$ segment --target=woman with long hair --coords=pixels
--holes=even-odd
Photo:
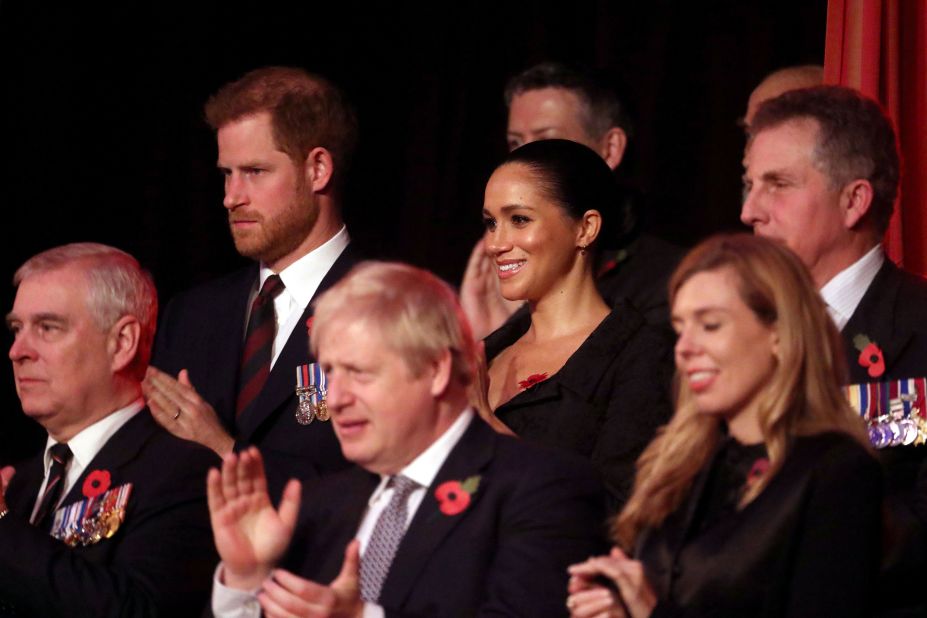
[[[672,323],[677,333],[676,358],[677,411],[641,456],[631,498],[614,523],[613,533],[618,546],[610,554],[571,567],[569,607],[573,616],[857,616],[870,615],[879,562],[881,471],[870,451],[862,422],[848,404],[841,386],[845,372],[839,336],[806,270],[792,253],[773,241],[747,235],[715,236],[697,246],[682,262],[670,281]]]
[[[611,309],[598,292],[595,282],[599,241],[608,231],[619,198],[612,172],[597,154],[585,146],[566,140],[544,140],[528,144],[513,151],[494,172],[486,187],[483,213],[485,224],[484,246],[493,264],[503,298],[524,301],[527,307],[484,340],[489,365],[483,412],[490,422],[521,437],[579,453],[592,460],[600,472],[610,493],[612,510],[617,511],[630,492],[634,461],[670,413],[671,343],[666,331],[650,325],[630,304],[622,303]]]

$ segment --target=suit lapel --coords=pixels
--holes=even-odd
[[[897,327],[897,303],[901,281],[897,267],[887,259],[873,280],[841,334],[844,341],[851,382],[868,382],[878,378],[869,377],[866,369],[858,363],[859,351],[854,344],[854,338],[863,334],[871,341],[877,344],[882,351],[886,369],[884,376],[890,375],[895,362],[910,340],[912,334],[902,332]]]
[[[475,511],[482,495],[486,494],[486,485],[491,479],[482,478],[477,490],[471,497],[471,501],[464,511],[456,515],[446,515],[440,512],[434,489],[448,481],[462,481],[470,476],[479,475],[492,459],[496,434],[478,418],[474,418],[470,425],[441,468],[426,494],[400,544],[382,589],[380,603],[385,607],[400,607],[412,589],[422,570],[429,563],[429,558],[452,530]]]
[[[343,277],[359,260],[357,252],[352,249],[353,245],[349,244],[326,274],[280,353],[261,392],[248,408],[244,410],[238,420],[238,439],[248,440],[261,424],[271,416],[274,411],[295,398],[295,369],[300,365],[315,361],[310,355],[306,324],[314,312],[313,301]],[[234,361],[238,364],[238,355]]]
[[[210,341],[208,365],[210,374],[214,380],[212,387],[216,394],[217,408],[226,427],[235,427],[235,416],[241,356],[250,295],[259,276],[259,267],[255,264],[241,271],[241,276],[232,282],[224,301],[216,307],[215,318],[219,323],[219,327],[214,329]],[[192,383],[197,384],[197,376],[191,376]],[[227,378],[234,376],[233,381]]]
[[[138,455],[146,441],[159,429],[146,408],[140,411],[122,426],[103,446],[97,454],[86,467],[65,498],[60,504],[66,506],[84,499],[83,490],[83,485],[86,478],[91,472],[98,470],[109,471],[112,476],[112,488],[123,484],[119,471],[124,465]]]
[[[43,463],[44,459],[44,447],[37,457],[30,458],[21,464],[16,466],[16,472],[4,496],[9,509],[14,513],[27,518],[30,516],[38,498],[38,493],[44,477]]]

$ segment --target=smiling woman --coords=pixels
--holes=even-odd
[[[485,339],[485,350],[489,361],[487,397],[483,412],[491,422],[522,437],[589,456],[602,475],[610,492],[612,509],[616,511],[628,496],[636,457],[669,415],[670,344],[664,332],[647,324],[638,311],[625,301],[610,310],[595,287],[594,273],[598,245],[619,201],[612,172],[600,157],[586,146],[563,140],[545,140],[528,144],[513,151],[495,171],[486,187],[483,215],[486,229],[483,244],[494,265],[502,295],[509,300],[526,301],[527,308]]]
[[[881,478],[879,465],[871,455],[860,418],[850,409],[840,385],[844,373],[839,336],[811,279],[798,258],[780,244],[757,236],[717,236],[700,244],[681,263],[670,283],[673,325],[679,336],[676,347],[678,398],[675,417],[642,454],[631,499],[614,524],[615,539],[635,558],[629,558],[619,549],[571,568],[570,607],[576,617],[626,606],[632,616],[871,616],[879,561]],[[599,575],[614,580],[614,589],[602,587]]]

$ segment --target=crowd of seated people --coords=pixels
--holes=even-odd
[[[755,233],[712,235],[687,253],[646,233],[639,200],[614,177],[633,131],[619,98],[592,74],[548,62],[516,75],[507,88],[509,153],[487,179],[482,214],[486,229],[474,248],[458,291],[422,268],[368,260],[354,245],[339,213],[346,171],[357,139],[357,118],[342,92],[326,79],[295,68],[262,67],[224,86],[206,103],[206,117],[216,136],[231,237],[252,265],[177,296],[159,316],[154,283],[132,256],[108,245],[72,242],[27,259],[14,276],[16,295],[6,321],[14,337],[9,354],[21,409],[47,432],[46,446],[34,458],[0,468],[0,616],[562,616],[913,616],[927,613],[918,583],[927,569],[927,327],[927,283],[890,262],[881,245],[899,188],[900,165],[894,128],[877,103],[848,88],[820,85],[820,67],[796,67],[772,73],[752,94],[745,119],[743,222]]]

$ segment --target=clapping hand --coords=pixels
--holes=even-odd
[[[249,590],[258,587],[268,576],[287,548],[293,535],[300,503],[300,483],[291,479],[286,486],[278,509],[274,508],[269,498],[261,455],[256,448],[251,447],[238,455],[233,453],[224,456],[221,470],[211,469],[207,481],[207,493],[212,527],[217,549],[224,566],[224,584],[232,588]]]

